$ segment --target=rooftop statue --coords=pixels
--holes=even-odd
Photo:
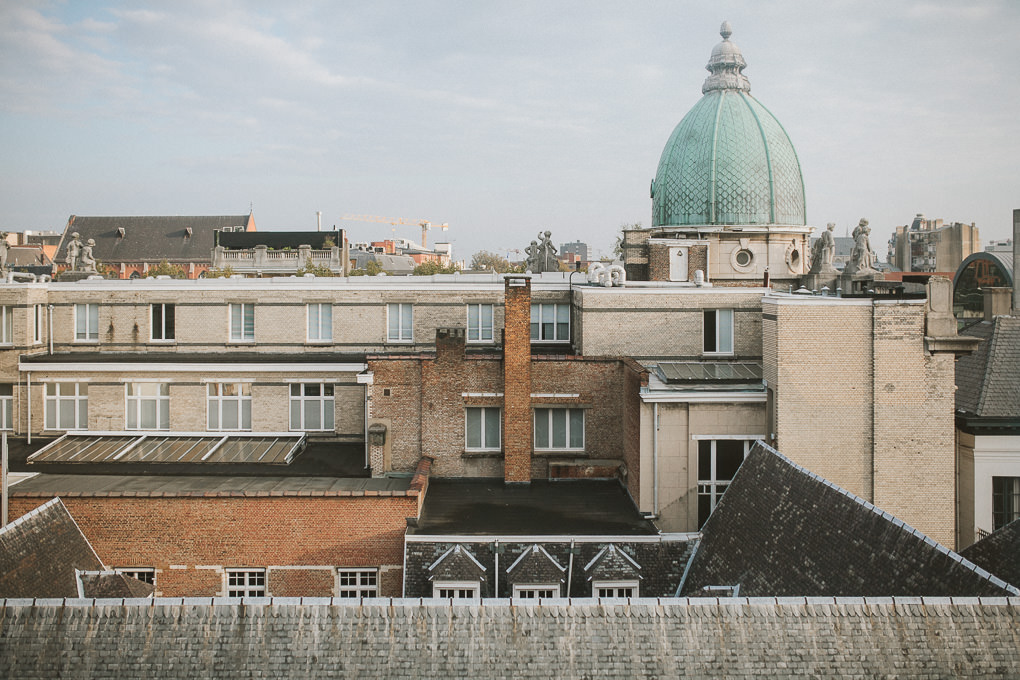
[[[77,271],[78,269],[81,250],[83,245],[78,232],[72,232],[70,241],[68,242],[65,262],[69,271]]]
[[[85,272],[93,274],[97,273],[96,261],[93,252],[94,247],[96,244],[94,239],[88,239],[87,243],[81,248],[80,255],[80,269]]]
[[[8,268],[8,258],[10,246],[7,240],[8,232],[0,232],[0,274],[6,275]]]
[[[812,255],[810,273],[814,274],[836,272],[833,263],[835,248],[835,242],[833,234],[835,223],[828,223],[826,230],[822,232],[819,238],[812,247]]]
[[[849,261],[846,268],[846,272],[852,274],[866,274],[874,271],[873,265],[875,261],[869,238],[870,230],[867,219],[862,218],[852,234],[854,244]]]
[[[533,273],[552,272],[559,271],[559,263],[556,258],[557,250],[551,239],[551,231],[547,231],[538,233],[538,240],[533,240],[525,250],[528,256],[527,261],[527,269]]]

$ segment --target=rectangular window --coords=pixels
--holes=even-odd
[[[295,431],[334,431],[334,388],[333,384],[317,383],[290,384],[290,430]]]
[[[493,304],[467,304],[467,342],[491,342],[493,339]]]
[[[151,304],[151,340],[159,342],[162,341],[171,341],[175,340],[175,305],[166,303]]]
[[[333,337],[332,332],[332,305],[329,303],[313,303],[307,305],[307,340],[310,342],[331,342]]]
[[[388,317],[388,323],[387,340],[390,342],[411,342],[413,338],[413,305],[410,303],[391,303],[387,305]]]
[[[997,530],[1020,517],[1020,477],[993,477],[993,530]]]
[[[253,342],[255,339],[254,322],[254,304],[250,303],[232,303],[229,305],[230,311],[230,342]]]
[[[265,569],[226,569],[227,591],[227,597],[266,597]]]
[[[556,585],[515,585],[513,589],[513,597],[521,599],[555,598],[559,596],[559,587]]]
[[[155,568],[116,568],[115,571],[120,574],[133,578],[151,585],[155,586]]]
[[[337,592],[339,598],[361,598],[378,596],[378,572],[374,569],[343,569],[338,569],[338,585]]]
[[[433,588],[433,597],[445,599],[479,599],[480,588],[478,582],[435,582]]]
[[[594,581],[592,587],[593,596],[600,598],[629,598],[638,597],[638,581]]]
[[[720,309],[718,310],[704,310],[704,354],[733,354],[733,309]]]
[[[13,430],[13,384],[0,384],[0,430]]]
[[[750,449],[752,440],[721,440],[700,440],[698,454],[698,505],[699,527],[703,525],[718,503]]]
[[[169,386],[165,383],[128,383],[126,387],[126,429],[131,430],[137,429],[144,430],[169,430]]]
[[[99,338],[98,329],[98,316],[99,306],[95,303],[90,303],[86,304],[74,304],[75,316],[75,342],[97,342]]]
[[[584,450],[584,409],[576,408],[535,408],[534,417],[535,449],[561,449]]]
[[[499,450],[501,446],[500,432],[501,428],[501,415],[499,407],[470,407],[465,409],[466,415],[466,448],[477,450]]]
[[[530,334],[532,340],[540,342],[570,342],[570,306],[566,304],[531,304]]]
[[[251,421],[251,383],[210,383],[207,387],[207,395],[208,431],[248,431],[252,430]]]
[[[13,344],[13,308],[10,306],[0,306],[0,344]]]
[[[33,307],[33,343],[38,344],[43,343],[43,329],[45,309],[44,305],[38,304]]]
[[[44,406],[44,414],[45,430],[83,430],[88,428],[88,383],[47,383]]]

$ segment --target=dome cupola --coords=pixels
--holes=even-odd
[[[750,94],[750,82],[743,73],[746,63],[740,50],[729,38],[732,32],[729,22],[723,22],[720,32],[723,40],[713,48],[707,69],[710,73],[703,85],[703,96],[675,128],[663,151],[651,191],[653,202],[652,226],[806,225],[804,185],[797,154],[785,130],[776,118]]]

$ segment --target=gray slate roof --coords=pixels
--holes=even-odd
[[[961,551],[962,556],[1003,579],[1014,586],[1020,587],[1020,519],[1017,519]]]
[[[55,498],[0,529],[0,597],[77,597],[78,591],[75,570],[102,570],[103,564],[59,498]]]
[[[154,586],[141,581],[135,578],[111,571],[86,572],[79,575],[82,585],[84,598],[139,598],[150,597],[154,592]]]
[[[862,499],[809,472],[759,441],[744,461],[716,509],[702,528],[703,538],[692,559],[680,595],[698,595],[707,586],[738,586],[740,596],[975,596],[1020,595],[1020,591]]]
[[[293,677],[410,678],[562,678],[793,677],[988,677],[1014,674],[1020,666],[1020,598],[958,600],[917,598],[861,599],[673,599],[621,601],[546,601],[541,605],[489,601],[482,604],[421,603],[415,600],[375,600],[364,603],[308,599],[244,600],[112,600],[0,601],[0,676],[23,679],[64,677],[287,678]]]
[[[102,263],[145,262],[156,264],[163,259],[173,262],[210,262],[214,241],[214,231],[248,225],[252,215],[209,216],[81,216],[71,215],[54,259],[57,264],[65,264],[67,244],[72,232],[78,232],[83,243],[91,238],[95,240],[94,256]],[[119,233],[120,228],[125,229],[123,238]],[[186,234],[189,227],[192,231],[191,235]]]
[[[989,418],[1020,418],[1020,317],[1008,316],[998,316],[991,322],[981,322],[967,329],[966,334],[985,339],[972,355],[960,357],[956,365],[956,378],[958,389],[956,395],[956,409],[968,415]]]

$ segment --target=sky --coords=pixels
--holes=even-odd
[[[69,215],[214,215],[254,213],[258,230],[314,230],[321,210],[323,228],[344,227],[355,242],[398,236],[421,240],[418,227],[342,220],[348,214],[448,223],[448,232],[431,231],[428,239],[452,242],[457,260],[484,249],[515,258],[540,231],[551,230],[554,243],[582,240],[607,255],[622,224],[650,223],[649,185],[670,132],[700,97],[706,63],[726,19],[747,62],[752,94],[782,122],[798,151],[805,182],[809,225],[837,224],[837,236],[866,216],[872,225],[872,246],[884,260],[888,235],[916,214],[978,224],[983,242],[1011,236],[1012,210],[1020,206],[1020,3],[1015,0],[833,0],[581,2],[325,1],[120,2],[1,0],[0,5],[0,230],[63,230]]]

